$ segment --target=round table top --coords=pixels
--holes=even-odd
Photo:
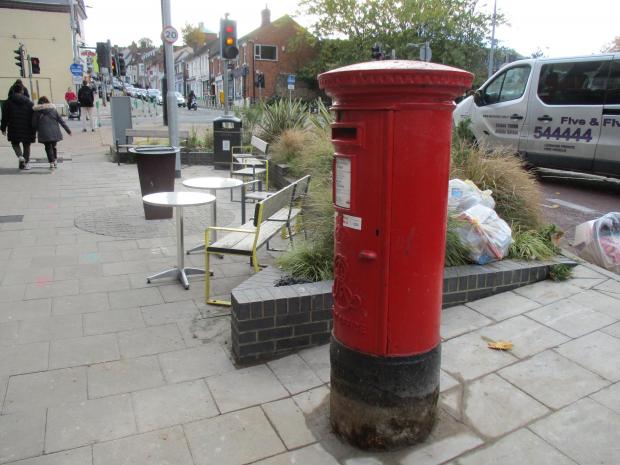
[[[203,189],[212,189],[212,190],[233,188],[241,186],[243,183],[242,179],[218,177],[199,177],[197,178],[191,178],[183,181],[183,185],[190,188]]]
[[[150,194],[143,197],[143,201],[147,204],[157,206],[172,206],[176,207],[195,206],[207,204],[215,201],[215,196],[210,194],[195,192],[162,192]]]

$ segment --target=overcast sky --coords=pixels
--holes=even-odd
[[[620,34],[620,0],[497,0],[498,10],[503,12],[509,24],[499,27],[496,34],[499,44],[513,48],[523,55],[529,55],[540,48],[546,56],[554,57],[558,56],[585,55],[600,52],[603,45],[610,42]],[[157,0],[86,0],[88,19],[85,27],[88,44],[94,46],[95,42],[110,39],[114,44],[124,45],[143,37],[148,37],[158,44],[161,30],[161,3]],[[206,1],[186,0],[171,0],[173,24],[179,31],[188,22],[194,24],[202,21],[208,29],[217,32],[219,28],[219,19],[227,12],[237,21],[240,36],[260,26],[260,13],[266,2],[253,0]],[[296,0],[268,0],[273,20],[285,14],[295,14],[297,9]],[[480,7],[492,12],[493,0],[480,0]],[[296,18],[303,26],[310,26],[309,18]]]

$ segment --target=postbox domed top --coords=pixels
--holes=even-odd
[[[323,73],[318,76],[319,86],[334,99],[334,106],[344,103],[351,103],[362,100],[368,103],[381,100],[387,103],[395,98],[402,103],[412,103],[419,100],[450,101],[457,97],[470,88],[473,80],[473,75],[460,69],[439,64],[418,61],[402,60],[382,60],[355,64],[343,67]]]

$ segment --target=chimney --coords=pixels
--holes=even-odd
[[[269,11],[267,4],[265,8],[261,13],[262,18],[261,27],[263,27],[268,25],[271,23],[270,16],[270,9]]]

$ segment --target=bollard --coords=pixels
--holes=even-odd
[[[332,97],[336,118],[332,126],[332,141],[335,147],[333,196],[336,213],[335,226],[333,305],[334,326],[330,350],[331,370],[330,421],[335,433],[361,449],[389,450],[421,442],[428,436],[434,424],[439,390],[440,362],[440,326],[445,241],[453,100],[471,86],[473,75],[458,69],[425,62],[390,60],[357,64],[320,74],[319,85]]]

